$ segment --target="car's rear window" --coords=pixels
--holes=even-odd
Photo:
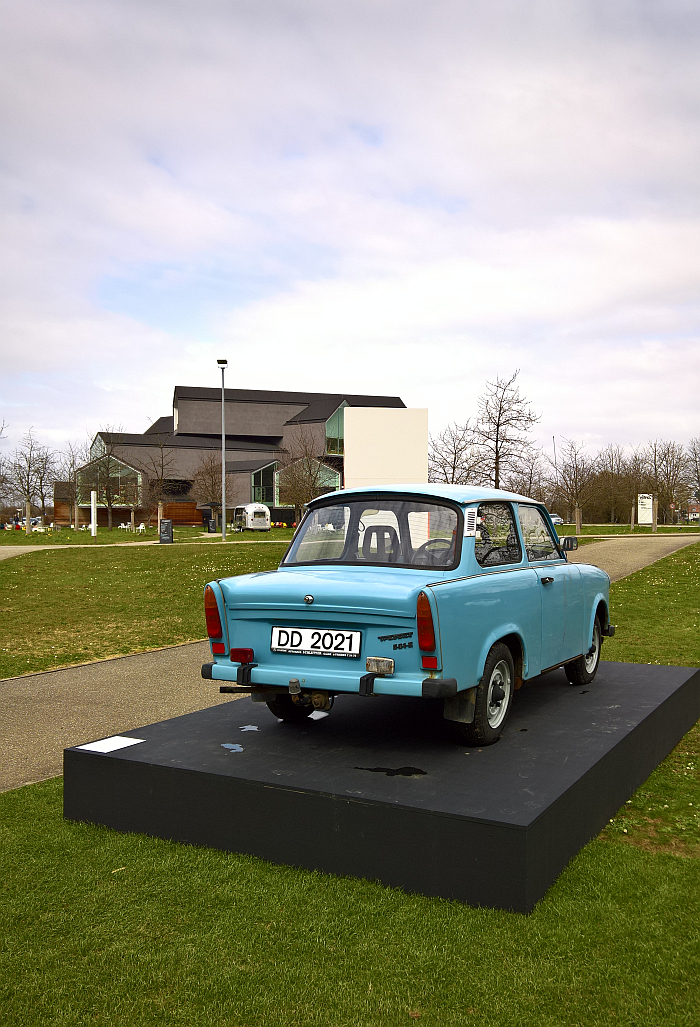
[[[284,564],[341,563],[368,565],[393,565],[449,569],[454,566],[458,557],[459,515],[456,508],[447,505],[387,497],[372,497],[319,507],[311,511],[304,521],[285,559]]]

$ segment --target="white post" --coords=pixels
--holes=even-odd
[[[93,490],[91,492],[91,536],[96,538],[97,532],[97,491]]]
[[[224,375],[227,364],[227,360],[216,360],[221,369],[222,378],[221,393],[221,422],[222,426],[221,431],[221,473],[222,477],[221,486],[222,495],[221,500],[221,521],[222,541],[226,541],[226,472],[225,468],[226,454],[226,437],[225,414],[225,394]]]

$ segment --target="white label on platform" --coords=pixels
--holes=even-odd
[[[143,742],[146,740],[136,738],[132,738],[116,735],[97,741],[75,747],[81,750],[103,753],[107,753]]]

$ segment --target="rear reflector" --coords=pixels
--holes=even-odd
[[[206,586],[204,594],[204,603],[207,632],[209,639],[219,639],[223,637],[223,632],[215,594],[211,586]]]
[[[230,650],[230,658],[232,662],[244,664],[253,663],[254,661],[254,650],[251,648],[235,648]]]
[[[422,655],[422,668],[428,670],[437,669],[438,664],[438,660],[436,656],[430,656]]]
[[[214,655],[221,655],[225,654],[226,648],[224,642],[211,642],[211,650]]]
[[[423,651],[434,651],[436,647],[432,613],[428,597],[422,590],[417,597],[417,630],[419,649]]]

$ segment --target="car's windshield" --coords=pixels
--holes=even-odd
[[[454,566],[459,554],[457,548],[459,515],[454,507],[437,503],[379,496],[361,499],[351,499],[313,509],[304,521],[285,559],[284,564],[339,563],[382,565],[422,566],[447,569]]]

